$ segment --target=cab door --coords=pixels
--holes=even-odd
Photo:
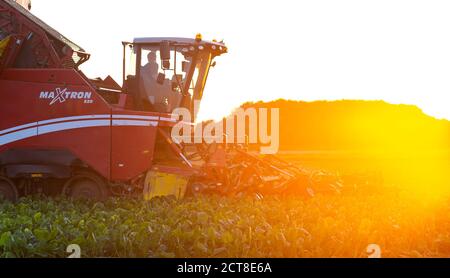
[[[153,158],[159,120],[159,116],[154,113],[139,112],[128,110],[113,110],[112,117],[111,133],[112,139],[111,162],[111,176],[113,181],[129,181],[150,170]]]

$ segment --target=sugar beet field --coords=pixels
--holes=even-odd
[[[396,183],[381,172],[373,168],[374,174],[354,174],[353,178],[347,178],[346,190],[340,194],[328,195],[318,195],[312,198],[297,196],[282,198],[267,196],[263,199],[245,198],[228,199],[217,196],[208,196],[178,200],[170,198],[157,198],[148,203],[138,199],[111,199],[103,203],[92,203],[85,201],[72,201],[61,198],[52,199],[36,196],[20,200],[18,204],[0,203],[0,257],[68,257],[67,247],[72,244],[78,244],[81,257],[273,257],[369,257],[368,246],[374,244],[378,246],[382,257],[450,257],[450,200],[444,189],[448,176],[434,166],[435,175],[429,178],[429,186],[420,187],[416,184],[407,187],[408,180],[403,184]],[[318,160],[291,155],[291,160],[303,165],[317,166]],[[330,164],[343,165],[342,161],[328,160],[322,164],[331,169]],[[416,177],[416,181],[423,181],[427,177]],[[423,169],[427,176],[431,174],[428,169]],[[350,175],[348,169],[343,174]]]

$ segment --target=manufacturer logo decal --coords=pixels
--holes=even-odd
[[[91,92],[74,92],[68,91],[67,87],[63,89],[59,88],[56,88],[55,91],[41,91],[39,98],[40,99],[45,99],[50,100],[49,106],[50,105],[52,105],[56,103],[63,103],[67,101],[68,100],[83,100],[84,104],[89,104],[93,103],[92,94]]]

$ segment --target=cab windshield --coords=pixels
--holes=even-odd
[[[211,54],[207,52],[190,52],[188,47],[180,47],[173,46],[171,50],[170,65],[167,64],[163,65],[160,56],[160,45],[156,46],[143,46],[141,49],[141,60],[138,64],[140,68],[139,80],[139,84],[142,97],[152,105],[154,112],[170,113],[175,109],[181,107],[191,108],[192,100],[201,99],[211,59]]]

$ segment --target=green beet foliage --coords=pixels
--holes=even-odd
[[[430,210],[417,204],[387,196],[375,196],[357,195],[352,196],[320,196],[307,200],[296,198],[282,200],[275,198],[267,198],[263,200],[241,199],[228,199],[217,197],[205,197],[179,201],[169,198],[159,198],[150,202],[134,199],[111,199],[104,203],[93,203],[85,201],[74,202],[64,199],[49,199],[41,197],[25,198],[16,204],[0,203],[0,257],[69,257],[66,248],[71,244],[78,244],[81,248],[81,257],[182,257],[367,257],[366,248],[369,243],[380,244],[384,256],[394,257],[409,256],[449,256],[450,228],[448,218],[450,210],[447,203],[430,215]]]

